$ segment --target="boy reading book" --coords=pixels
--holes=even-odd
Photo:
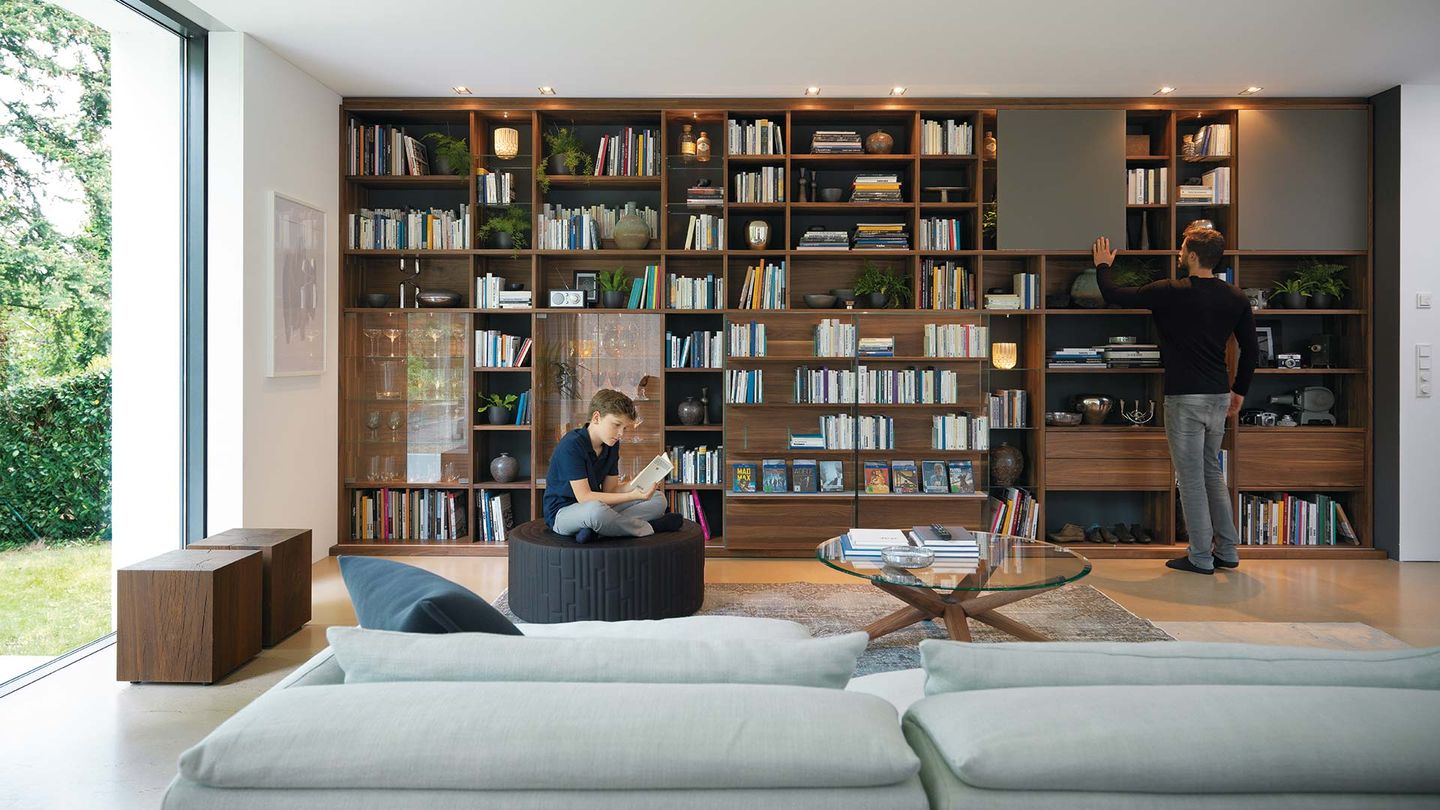
[[[546,490],[543,504],[546,523],[556,534],[573,535],[578,543],[585,543],[598,537],[644,537],[659,531],[674,531],[681,527],[683,520],[678,514],[668,511],[662,482],[635,489],[621,483],[619,477],[619,440],[637,423],[638,413],[632,400],[621,392],[603,388],[591,398],[589,422],[567,434],[557,446],[550,460],[546,476]]]

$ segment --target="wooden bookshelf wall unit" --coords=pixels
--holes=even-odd
[[[1245,407],[1269,407],[1270,397],[1321,384],[1336,394],[1335,427],[1251,427],[1232,422],[1226,438],[1231,493],[1325,494],[1342,503],[1360,539],[1359,546],[1246,545],[1244,557],[1379,557],[1372,540],[1370,110],[1364,100],[1114,100],[975,99],[851,100],[720,99],[697,109],[678,99],[347,99],[340,108],[341,198],[346,216],[364,208],[471,208],[467,246],[442,249],[356,249],[341,222],[342,381],[337,553],[505,554],[504,545],[476,539],[484,493],[507,493],[517,523],[540,516],[547,458],[557,439],[584,418],[584,403],[595,386],[617,387],[636,397],[644,419],[621,455],[639,464],[664,447],[725,446],[721,481],[669,488],[696,492],[710,524],[712,555],[805,556],[822,540],[850,526],[898,526],[935,521],[989,522],[990,452],[930,449],[930,416],[945,412],[985,413],[987,395],[1006,388],[1028,392],[1024,426],[990,430],[989,445],[1011,444],[1025,456],[1019,486],[1039,500],[1041,534],[1071,523],[1142,523],[1159,537],[1153,545],[1081,545],[1086,555],[1168,557],[1178,552],[1183,524],[1163,429],[1163,375],[1158,368],[1048,368],[1049,351],[1100,344],[1113,335],[1156,336],[1146,311],[1062,307],[1060,299],[1089,266],[1089,239],[1107,233],[1127,256],[1152,262],[1157,277],[1174,276],[1179,235],[1193,219],[1210,219],[1228,238],[1224,263],[1240,288],[1270,288],[1308,258],[1341,265],[1348,292],[1336,309],[1257,310],[1282,352],[1298,352],[1315,335],[1332,335],[1335,355],[1329,368],[1260,369]],[[535,248],[503,249],[479,243],[476,231],[499,208],[482,199],[483,177],[355,176],[347,159],[352,124],[403,126],[408,134],[465,133],[478,168],[511,175],[517,204],[538,224],[544,205],[651,208],[657,223],[650,243],[640,250]],[[857,368],[945,368],[957,374],[960,401],[941,405],[805,404],[794,401],[794,374],[800,367]],[[467,514],[464,534],[452,540],[358,539],[353,518],[356,492],[380,489],[450,491]],[[663,291],[673,277],[715,278],[721,300],[715,309],[677,309],[662,294],[654,307],[618,310],[550,308],[549,291],[573,288],[576,273],[618,269],[638,279],[649,266]],[[583,177],[549,174],[545,190],[535,168],[546,153],[543,135],[557,127],[572,129],[593,156],[604,137],[649,129],[661,147],[656,175]],[[978,495],[866,495],[861,477],[865,460],[965,459],[972,461]],[[845,464],[839,493],[731,493],[731,466],[774,459],[839,459]],[[767,327],[767,357],[724,356],[720,368],[667,368],[664,334],[721,333],[753,321]],[[895,450],[791,450],[789,433],[817,431],[821,415],[883,413],[895,419]],[[902,309],[809,309],[804,296],[851,286],[867,259],[909,277],[913,302]],[[987,360],[923,357],[923,329],[928,323],[985,326],[993,342],[1018,344],[1016,367],[996,370]],[[1130,428],[1114,412],[1102,426],[1045,427],[1044,416],[1088,392],[1156,404],[1155,422]],[[809,229],[853,230],[860,223],[899,224],[910,237],[903,250],[801,250]],[[826,317],[856,326],[859,337],[894,337],[896,358],[814,357],[814,329]],[[420,310],[362,306],[364,293],[393,293],[419,260],[421,286],[460,292],[460,307]],[[930,309],[921,295],[931,268],[948,262],[967,271],[969,308]],[[474,332],[493,329],[534,342],[519,368],[476,365]],[[817,132],[888,133],[894,145],[887,154],[812,154]],[[731,121],[772,123],[784,148],[765,154],[730,153],[725,133]],[[530,424],[491,426],[478,406],[479,393],[530,393]],[[968,154],[924,154],[925,122],[949,120],[974,129]],[[488,274],[533,292],[533,306],[517,309],[481,308],[475,282]],[[1039,295],[1027,310],[986,310],[985,291],[1011,288],[1018,273],[1034,274]],[[1218,167],[1229,170],[1228,202],[1179,202],[1179,186]],[[785,281],[770,309],[741,300],[749,267],[768,265]],[[898,174],[901,200],[849,202],[856,174]],[[1180,145],[1211,123],[1230,126],[1229,151],[1185,161]],[[741,174],[783,173],[783,201],[739,201]],[[763,369],[763,403],[727,403],[726,373]],[[716,215],[726,229],[717,250],[686,249],[690,217]],[[1164,168],[1156,199],[1128,202],[1125,171]],[[702,163],[680,154],[683,126],[708,134],[714,156]],[[710,396],[704,425],[682,425],[676,408],[703,388]],[[954,220],[951,244],[921,248],[919,231],[933,219]],[[701,179],[724,189],[722,205],[695,209],[685,193]],[[517,457],[520,474],[506,485],[490,481],[489,461],[502,451]],[[501,160],[491,145],[498,126],[519,130],[519,155]],[[769,244],[751,250],[746,225],[768,223]],[[998,160],[983,153],[987,131],[998,139]],[[838,202],[819,193],[840,188]]]

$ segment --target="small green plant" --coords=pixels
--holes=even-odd
[[[623,266],[611,271],[600,271],[597,277],[597,282],[601,291],[612,292],[628,292],[633,279],[626,275]]]
[[[1292,277],[1292,278],[1276,282],[1274,286],[1277,293],[1284,294],[1295,293],[1293,294],[1309,295],[1309,289],[1306,284],[1302,279]]]
[[[449,162],[453,174],[462,175],[468,175],[472,165],[469,147],[465,139],[457,139],[441,133],[429,133],[423,137],[434,144],[433,150],[435,156]]]
[[[483,411],[491,407],[501,407],[512,412],[518,403],[518,396],[514,394],[479,394],[479,400],[481,405],[480,410]]]
[[[1338,299],[1343,296],[1348,287],[1342,276],[1347,269],[1345,265],[1325,262],[1319,259],[1314,258],[1301,261],[1291,279],[1297,280],[1304,288],[1304,293],[1329,295]]]
[[[889,295],[889,308],[908,307],[912,296],[910,281],[902,274],[889,268],[881,266],[870,260],[866,260],[854,284],[854,291],[857,296],[879,293]]]
[[[547,171],[548,161],[555,157],[561,157],[568,173],[572,175],[591,176],[594,172],[594,159],[585,148],[573,129],[559,127],[543,136],[549,150],[537,169],[537,180],[542,191],[548,192],[550,183]]]
[[[993,204],[987,206],[982,216],[982,229],[985,236],[991,238],[995,237],[998,224],[998,218],[997,207]]]
[[[1112,268],[1112,279],[1117,286],[1126,287],[1140,287],[1153,282],[1160,271],[1155,259],[1143,259],[1135,257],[1123,257],[1116,260]]]
[[[505,233],[510,235],[514,252],[518,257],[518,251],[527,247],[527,233],[531,230],[530,212],[522,206],[511,206],[499,210],[491,215],[479,226],[478,237],[483,245],[496,233]]]

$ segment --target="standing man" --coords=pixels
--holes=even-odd
[[[1166,562],[1169,568],[1212,576],[1216,568],[1238,568],[1237,533],[1228,492],[1218,458],[1228,417],[1239,412],[1259,357],[1253,314],[1246,298],[1238,289],[1213,275],[1224,253],[1224,237],[1211,227],[1186,230],[1179,257],[1180,278],[1159,280],[1141,287],[1116,287],[1109,271],[1116,255],[1105,236],[1095,240],[1092,251],[1101,291],[1107,303],[1150,310],[1158,331],[1164,369],[1164,422],[1189,536],[1188,555]],[[1239,367],[1232,385],[1226,364],[1226,347],[1231,334],[1238,340]]]

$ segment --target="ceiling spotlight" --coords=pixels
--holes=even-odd
[[[1152,95],[1166,95],[1170,94],[1174,92],[1176,88],[1171,86],[1162,86]]]
[[[1239,92],[1239,95],[1244,96],[1253,95],[1258,93],[1263,90],[1263,87],[1257,86],[1251,86]]]
[[[890,96],[901,96],[905,94],[906,88],[902,86],[896,86],[891,89]]]
[[[818,96],[820,93],[820,88],[817,86],[811,86],[806,88],[805,93],[806,96]]]
[[[460,95],[471,95],[472,91],[466,86],[454,86],[452,89],[455,94]]]
[[[545,95],[552,96],[556,94],[555,88],[548,86],[542,86],[538,88],[540,95]]]

